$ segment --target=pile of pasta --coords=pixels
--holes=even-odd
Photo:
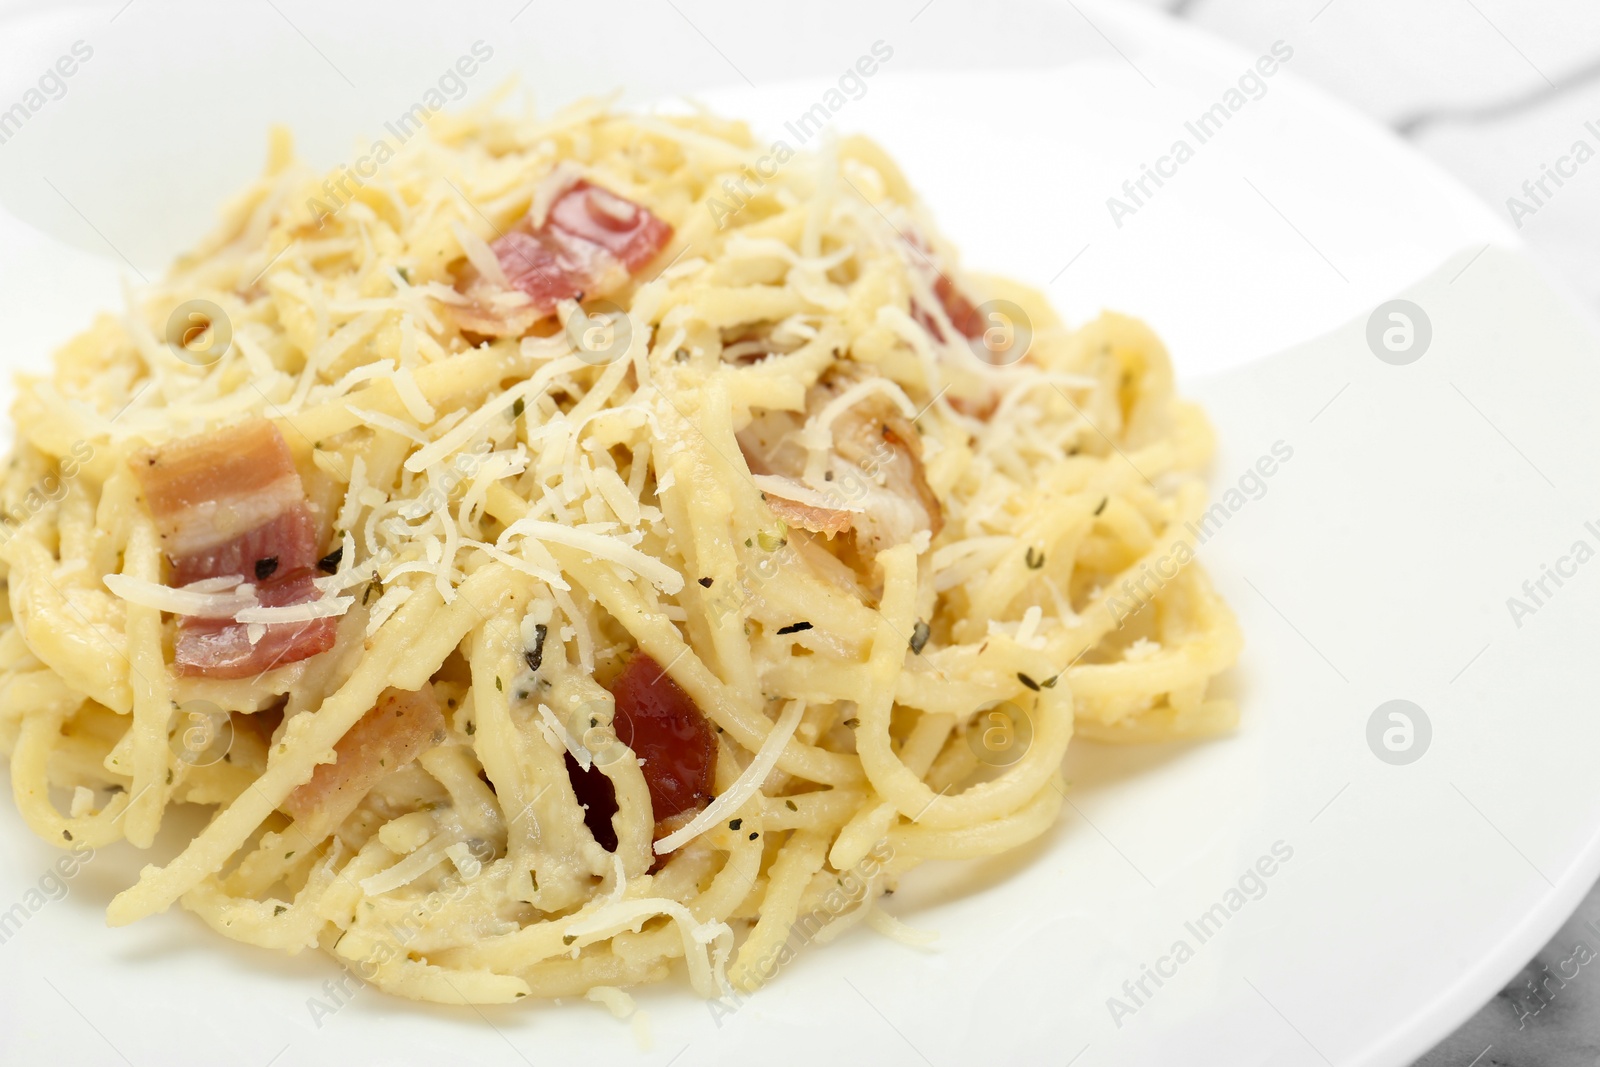
[[[1111,314],[1073,331],[1029,288],[965,273],[892,161],[861,136],[777,155],[742,124],[699,113],[628,114],[591,102],[543,118],[494,103],[435,120],[368,175],[312,173],[276,132],[263,175],[227,207],[220,227],[158,281],[63,346],[49,374],[21,378],[0,514],[0,735],[19,812],[41,837],[63,847],[166,849],[109,907],[117,925],[181,904],[227,938],[292,953],[318,947],[385,991],[428,1001],[483,1004],[618,990],[680,972],[707,998],[754,990],[799,946],[863,923],[890,935],[915,936],[882,908],[882,896],[920,862],[992,857],[1049,831],[1066,796],[1059,768],[1070,738],[1149,742],[1228,730],[1237,713],[1207,688],[1237,657],[1241,638],[1191,551],[1211,437],[1202,413],[1176,396],[1166,351],[1140,322]],[[289,446],[313,511],[341,551],[323,594],[349,597],[332,650],[237,680],[174,671],[172,615],[114,593],[111,575],[159,583],[164,563],[129,460],[143,450],[250,419],[268,419]],[[673,228],[663,252],[600,304],[572,302],[521,336],[485,334],[462,281],[561,167],[648,209]],[[939,521],[867,544],[861,531],[894,501],[889,471],[863,464],[859,498],[810,497],[855,521],[855,533],[804,529],[747,460],[741,433],[774,413],[794,419],[810,448],[842,412],[808,409],[819,383],[847,373],[899,416]],[[611,681],[633,653],[647,654],[715,728],[715,799],[670,827],[657,827],[639,760],[614,722]],[[446,726],[423,753],[386,773],[333,831],[316,840],[283,807],[386,691],[433,688]],[[230,337],[205,359],[187,358],[166,337],[173,309],[199,299],[223,310]],[[998,298],[1023,311],[1027,351],[994,360],[960,322]],[[567,760],[602,769],[617,794],[611,848],[590,830]],[[220,759],[190,759],[178,740],[197,705],[222,709]],[[175,843],[157,835],[180,803],[214,809],[203,829]],[[598,359],[583,338],[598,327],[619,349]]]

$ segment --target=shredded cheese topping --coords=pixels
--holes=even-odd
[[[700,995],[748,992],[776,975],[794,923],[835,936],[859,921],[915,945],[927,940],[884,912],[876,898],[922,861],[993,856],[1046,832],[1063,801],[1059,765],[1071,736],[1142,742],[1229,729],[1236,713],[1207,689],[1241,644],[1231,617],[1192,558],[1210,436],[1201,413],[1176,396],[1165,349],[1138,321],[1112,315],[1070,331],[1031,289],[964,273],[894,164],[872,142],[853,136],[784,159],[754,187],[743,176],[770,150],[742,125],[707,115],[628,115],[591,102],[544,119],[485,107],[436,119],[337,207],[277,133],[263,175],[227,207],[221,226],[171,270],[65,345],[48,374],[21,382],[13,457],[1,478],[0,735],[21,814],[45,840],[149,847],[172,804],[205,803],[217,812],[171,863],[150,867],[110,904],[111,921],[126,923],[181,901],[223,935],[292,952],[314,942],[396,995],[461,1004],[586,994],[626,1013],[625,987],[666,979],[679,958]],[[329,554],[312,603],[266,608],[246,577],[168,588],[160,544],[126,464],[134,452],[253,417],[272,419],[291,449]],[[597,186],[600,223],[629,224],[637,203],[673,227],[671,242],[636,275],[513,336],[493,331],[529,308],[496,257],[492,235],[539,224],[575,177]],[[606,685],[636,650],[660,664],[716,729],[716,800],[658,831],[648,781]],[[413,761],[377,767],[377,784],[331,837],[315,841],[280,809],[390,686],[438,695],[447,725]],[[339,617],[333,650],[238,681],[177,676],[170,667],[172,631],[182,615],[235,619],[258,641],[267,624]],[[1019,361],[995,367],[960,332],[950,299],[1011,301],[1031,320],[1031,346]],[[773,412],[792,419],[804,478],[752,474],[738,434]],[[227,319],[232,342],[204,359],[167,344],[167,319],[195,299]],[[566,769],[568,755],[613,785],[615,849],[595,840]],[[851,529],[810,533],[806,509],[849,518]],[[809,411],[814,386],[847,369],[851,383]],[[845,440],[872,454],[842,465]]]

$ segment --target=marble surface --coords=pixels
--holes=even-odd
[[[1562,275],[1591,312],[1600,312],[1600,156],[1579,164],[1576,141],[1600,151],[1600,5],[1590,0],[1138,0],[1183,18],[1254,52],[1280,38],[1295,46],[1295,70],[1399,133],[1508,217],[1542,261]],[[1573,1067],[1600,1063],[1600,887],[1596,887],[1555,938],[1476,1015],[1417,1062],[1415,1067]],[[1560,183],[1546,176],[1550,169],[1570,172]]]

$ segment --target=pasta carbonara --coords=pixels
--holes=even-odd
[[[312,174],[275,133],[263,176],[233,201],[210,238],[59,351],[50,375],[22,379],[0,517],[0,733],[20,814],[57,846],[152,845],[174,804],[214,808],[207,825],[110,901],[109,920],[121,925],[181,903],[224,937],[290,953],[318,947],[390,993],[429,1001],[483,1004],[584,993],[615,1001],[621,987],[682,975],[707,998],[756,989],[803,940],[826,940],[857,923],[913,939],[880,899],[923,860],[989,857],[1044,834],[1065,800],[1059,765],[1071,737],[1142,742],[1228,729],[1236,710],[1207,687],[1237,656],[1241,639],[1184,538],[1202,510],[1210,433],[1200,411],[1176,397],[1164,347],[1141,323],[1111,314],[1069,331],[1033,290],[964,272],[890,158],[860,136],[775,156],[741,125],[704,114],[627,114],[586,103],[544,120],[490,106],[442,118],[364,173]]]

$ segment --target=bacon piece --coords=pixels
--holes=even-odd
[[[968,298],[956,288],[947,276],[940,274],[934,285],[934,293],[941,303],[953,327],[967,339],[977,339],[982,335],[984,324],[976,308]]]
[[[917,232],[911,231],[904,239],[912,252],[908,259],[911,266],[927,280],[949,323],[961,337],[965,339],[978,359],[993,366],[1010,364],[1016,360],[1007,349],[993,350],[987,332],[994,323],[981,314],[970,298],[952,280],[948,268]],[[967,416],[987,421],[998,406],[1002,395],[988,381],[957,373],[947,385],[947,401],[953,408]],[[946,341],[945,330],[931,311],[913,298],[910,305],[911,318],[941,345]]]
[[[641,768],[650,792],[653,817],[657,825],[703,806],[713,796],[717,748],[714,730],[689,695],[646,653],[636,651],[610,686],[615,702],[614,733],[643,763]],[[586,773],[569,754],[567,769],[579,802],[585,806],[585,822],[600,845],[614,851],[617,841],[611,820],[617,809],[614,788],[600,767],[591,767]]]
[[[984,324],[975,306],[943,273],[939,273],[933,282],[933,292],[940,302],[950,323],[961,335],[969,340],[975,340],[982,336]],[[914,319],[937,340],[942,342],[945,338],[942,329],[935,318],[913,300],[911,313]]]
[[[542,225],[535,229],[529,219],[489,245],[511,285],[530,299],[522,306],[496,306],[491,302],[499,290],[469,269],[463,276],[463,293],[473,299],[473,306],[455,310],[458,325],[486,336],[518,336],[555,311],[559,301],[592,298],[616,291],[661,251],[672,236],[672,227],[644,207],[579,178],[556,196]]]
[[[600,247],[621,263],[630,272],[636,272],[651,260],[671,238],[673,228],[645,208],[580,178],[552,203],[547,220],[547,228]]]
[[[890,416],[882,425],[882,437],[897,452],[889,480],[891,485],[897,482],[909,488],[915,498],[916,505],[920,509],[930,536],[936,536],[942,531],[944,523],[941,503],[926,479],[926,471],[921,458],[920,440],[911,424],[904,419]]]
[[[256,419],[217,431],[180,440],[139,453],[129,461],[156,525],[170,570],[169,584],[179,586],[203,579],[236,575],[256,586],[263,606],[288,606],[318,599],[311,572],[318,559],[316,526],[289,449],[278,430],[267,420]],[[175,665],[180,674],[236,679],[326,651],[332,644],[338,620],[329,618],[299,623],[268,623],[260,640],[252,646],[247,627],[231,620],[183,617],[175,645]]]
[[[390,687],[380,695],[376,705],[358,720],[335,745],[335,762],[318,765],[312,777],[289,794],[281,809],[293,818],[297,829],[313,841],[320,841],[335,830],[355,809],[381,779],[415,759],[422,752],[444,741],[446,725],[440,705],[429,683],[415,693]]]
[[[645,762],[643,769],[657,821],[703,806],[713,795],[717,747],[713,729],[693,700],[649,655],[636,651],[610,687],[616,701],[615,733]]]
[[[980,342],[971,346],[977,358],[993,365],[996,357],[985,341],[986,323],[970,300],[944,275],[940,274],[932,285],[935,296],[939,299],[952,326],[969,342]],[[962,414],[986,422],[993,414],[1001,401],[1001,393],[985,380],[963,380],[963,376],[957,375],[949,384],[946,398],[950,406]],[[943,329],[931,313],[914,300],[911,304],[911,314],[914,320],[938,342],[945,341]]]
[[[232,427],[168,443],[140,453],[131,462],[163,543],[163,551],[170,560],[227,556],[232,543],[305,503],[304,490],[287,446],[278,430],[265,419],[254,419]],[[286,571],[315,561],[309,558],[285,565]],[[240,572],[211,571],[201,577]]]
[[[304,659],[334,647],[338,620],[329,616],[301,622],[266,624],[262,638],[252,646],[246,625],[227,619],[184,617],[180,622],[174,648],[175,666],[181,675],[233,679],[254,676],[279,665]],[[261,606],[274,607],[304,603],[318,599],[313,570],[305,568],[255,586]]]
[[[943,524],[942,509],[925,476],[918,434],[896,405],[880,393],[869,394],[835,418],[830,427],[834,444],[827,459],[822,487],[802,482],[808,456],[798,437],[807,420],[819,414],[834,398],[873,373],[847,362],[836,365],[807,392],[805,414],[773,410],[761,413],[737,437],[752,473],[775,475],[760,482],[768,505],[784,521],[830,537],[851,529],[858,549],[869,555],[908,540],[921,529],[937,535]],[[776,479],[786,479],[795,486],[794,494],[785,497]],[[838,506],[821,506],[813,498],[819,495]]]
[[[560,300],[580,300],[586,296],[615,289],[627,281],[627,274],[603,249],[556,231],[534,233],[514,231],[493,242],[491,247],[511,284],[529,296],[536,318],[552,314]]]
[[[597,843],[608,851],[616,851],[618,840],[612,820],[618,809],[614,785],[600,767],[592,765],[586,772],[571,754],[565,756],[566,769],[577,800],[584,810],[584,821]]]
[[[779,494],[776,489],[763,490],[763,497],[771,511],[788,525],[824,535],[830,539],[851,529],[855,514],[847,510],[819,506],[802,502]],[[799,483],[795,483],[797,496],[804,488]]]
[[[955,285],[939,262],[940,258],[932,249],[927,241],[913,228],[903,234],[905,242],[913,251],[909,259],[912,266],[928,279],[935,296],[939,301],[950,324],[964,337],[970,340],[979,338],[983,334],[984,324],[973,303]],[[914,320],[939,342],[945,341],[943,330],[930,312],[913,300],[911,306],[911,314]]]
[[[169,557],[172,567],[170,585],[179,586],[210,577],[241,575],[247,582],[257,582],[313,566],[319,558],[316,525],[303,498],[265,523],[230,540],[196,552]]]
[[[801,423],[789,412],[769,412],[757,417],[738,438],[749,469],[756,478],[763,500],[774,514],[788,525],[824,535],[830,539],[849,530],[855,517],[852,511],[844,507],[845,499],[841,493],[812,491],[795,477],[804,466],[804,456],[785,452],[786,438],[800,429]],[[780,463],[789,473],[778,473],[772,463]]]

